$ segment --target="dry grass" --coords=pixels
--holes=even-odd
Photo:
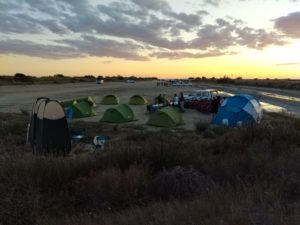
[[[178,131],[174,132],[165,130],[153,132],[133,128],[115,130],[113,126],[91,123],[77,122],[71,125],[86,128],[88,136],[85,142],[90,142],[93,135],[100,133],[109,134],[112,138],[104,151],[97,154],[84,154],[74,155],[64,158],[39,157],[33,156],[28,148],[24,147],[26,127],[28,116],[15,114],[0,114],[1,123],[0,128],[0,224],[6,225],[31,224],[84,224],[88,225],[101,224],[175,224],[198,224],[213,225],[217,224],[248,225],[275,225],[279,224],[298,225],[300,221],[300,120],[286,115],[270,114],[258,125],[240,128],[207,128],[203,133]],[[203,137],[207,129],[214,133],[214,139]]]

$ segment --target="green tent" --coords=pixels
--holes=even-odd
[[[101,104],[106,105],[115,105],[119,104],[119,102],[118,98],[114,95],[106,95],[108,96],[104,96],[101,102]]]
[[[76,99],[77,102],[85,101],[89,103],[92,107],[96,107],[96,104],[94,100],[91,96],[89,96],[85,97]]]
[[[133,95],[130,99],[129,101],[129,105],[146,105],[147,103],[147,101],[143,96],[139,95]]]
[[[63,108],[67,108],[72,106],[72,105],[77,103],[76,100],[68,100],[66,101],[60,102],[60,104]]]
[[[94,100],[91,96],[89,96],[85,97],[71,100],[68,100],[60,102],[61,106],[64,108],[66,108],[72,106],[72,105],[78,103],[76,102],[80,102],[84,101],[89,103],[92,107],[96,107],[96,104]]]
[[[132,109],[127,105],[125,104],[121,104],[123,105],[120,105],[115,108],[110,108],[106,110],[101,120],[99,121],[103,122],[116,123],[121,123],[130,122],[136,120],[137,120]]]
[[[150,117],[147,123],[147,125],[149,125],[161,127],[173,127],[184,124],[181,113],[172,107],[168,106],[161,109],[150,115]]]
[[[96,114],[96,113],[93,108],[88,102],[84,101],[79,101],[81,102],[76,102],[71,106],[72,108],[73,114],[72,118],[79,118],[95,116]]]

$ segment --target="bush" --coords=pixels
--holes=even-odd
[[[91,171],[88,176],[79,178],[74,182],[73,192],[76,199],[75,203],[81,210],[83,209],[88,212],[96,210],[112,210],[121,209],[139,203],[145,198],[145,194],[144,194],[147,182],[148,171],[145,167],[132,166],[123,172],[119,169],[114,168],[101,171]]]
[[[195,125],[197,131],[201,133],[208,129],[209,125],[207,122],[197,122]]]
[[[168,199],[171,197],[177,197],[175,198],[184,197],[189,197],[197,195],[208,192],[213,186],[213,181],[207,176],[205,176],[193,169],[186,169],[179,166],[169,170],[164,170],[156,175],[150,185],[150,193],[156,197],[158,197],[161,199]]]
[[[202,224],[278,224],[299,225],[300,183],[300,133],[299,120],[286,115],[269,115],[259,124],[237,128],[211,128],[215,139],[207,139],[200,135],[194,132],[168,132],[164,131],[156,132],[122,130],[114,131],[112,126],[81,122],[74,123],[88,130],[88,138],[97,133],[107,132],[112,137],[105,149],[98,154],[90,154],[74,155],[64,158],[37,157],[30,154],[24,146],[27,120],[27,116],[14,114],[0,114],[0,221],[4,224],[143,224],[198,224],[200,220]]]

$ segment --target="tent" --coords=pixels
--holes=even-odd
[[[60,102],[60,103],[63,108],[67,108],[71,106],[75,103],[76,103],[76,100],[65,100],[67,101]]]
[[[88,102],[84,101],[81,101],[77,102],[77,101],[71,106],[72,114],[72,118],[81,118],[95,116],[96,114],[95,110],[92,107]]]
[[[77,102],[81,102],[84,101],[89,103],[92,107],[96,107],[96,103],[92,97],[90,96],[82,98],[80,98],[76,99]]]
[[[34,109],[36,113],[36,117],[35,124],[29,124],[34,129],[33,133],[35,134],[34,139],[32,143],[33,153],[44,154],[65,155],[70,152],[71,148],[70,138],[68,126],[64,111],[62,107],[59,102],[43,98],[44,99],[37,100]]]
[[[184,124],[183,117],[182,119],[182,114],[176,109],[172,107],[168,106],[161,109],[150,115],[150,117],[147,123],[147,125],[149,125],[161,127],[166,127],[168,128],[173,127]]]
[[[146,105],[147,103],[147,101],[143,96],[139,95],[133,95],[130,99],[129,101],[129,105]]]
[[[103,122],[116,123],[121,123],[130,122],[136,120],[137,120],[132,109],[127,105],[125,104],[121,104],[123,105],[120,105],[115,108],[110,108],[106,110],[101,120],[99,121]]]
[[[28,133],[28,141],[31,145],[33,148],[36,142],[36,132],[37,116],[37,112],[40,104],[44,101],[49,101],[49,99],[45,97],[40,97],[38,98],[37,98],[35,103],[34,104],[32,109],[30,121]]]
[[[96,107],[96,104],[94,100],[91,96],[89,96],[85,97],[71,100],[68,100],[60,102],[60,104],[61,104],[63,108],[67,108],[71,106],[77,102],[83,102],[81,101],[88,102],[92,107]]]
[[[114,95],[107,95],[103,97],[101,103],[101,104],[106,105],[115,105],[119,104],[119,99]]]
[[[242,125],[243,124],[259,122],[261,120],[262,114],[262,110],[259,101],[252,96],[248,95],[237,95],[235,96],[229,97],[225,99],[225,100],[222,104],[215,118],[213,119],[212,124],[216,125],[218,124],[222,124],[232,126]]]
[[[87,97],[85,98],[81,98],[74,100],[70,100],[62,102],[60,102],[60,103],[64,109],[67,115],[67,118],[81,118],[95,116],[96,114],[95,110],[92,108],[96,106],[96,105],[94,101],[91,97]]]

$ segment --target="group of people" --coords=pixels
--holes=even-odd
[[[184,112],[184,96],[182,92],[179,95],[179,96],[176,94],[174,94],[172,101],[169,101],[169,100],[165,94],[159,94],[156,98],[157,103],[160,104],[166,105],[170,105],[174,107],[178,107],[180,112]]]
[[[174,107],[178,107],[180,112],[184,112],[185,111],[184,106],[184,97],[183,92],[179,92],[181,93],[178,95],[175,93],[171,102],[165,94],[160,94],[155,98],[157,103],[165,106],[168,105],[170,105]],[[218,113],[218,110],[222,103],[224,99],[220,96],[214,96],[210,101],[211,109],[211,113],[213,117]]]

